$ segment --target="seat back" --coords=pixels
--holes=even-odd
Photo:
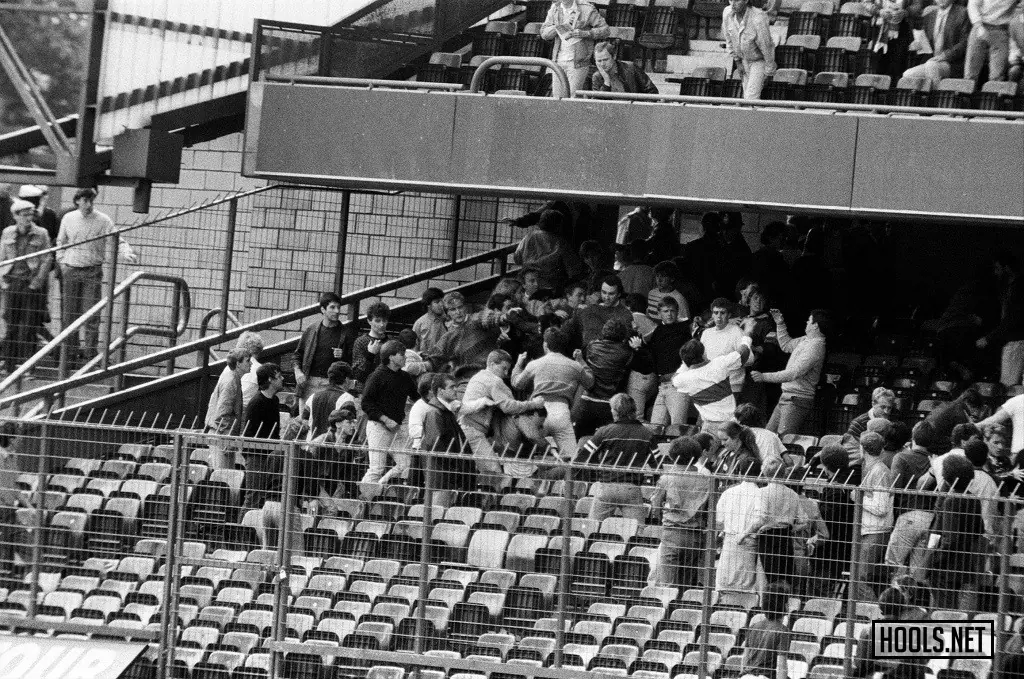
[[[878,90],[888,91],[891,86],[891,77],[887,75],[873,74],[860,74],[855,81],[855,85],[859,87],[871,87]]]
[[[849,74],[844,72],[820,72],[815,75],[814,80],[814,85],[825,85],[837,88],[847,88],[849,81]]]
[[[790,85],[802,86],[806,84],[807,80],[807,71],[803,69],[778,69],[773,77],[774,82],[781,83],[786,83]]]

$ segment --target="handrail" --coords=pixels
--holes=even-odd
[[[115,288],[112,296],[102,298],[89,309],[65,328],[24,363],[17,368],[0,383],[0,394],[16,383],[42,360],[74,333],[85,325],[116,299],[127,291],[140,280],[153,280],[173,283],[179,293],[184,292],[184,314],[179,315],[177,328],[169,329],[146,327],[144,333],[162,337],[173,338],[180,336],[187,328],[191,307],[191,299],[187,283],[184,279],[164,274],[137,271],[128,276]]]
[[[534,57],[492,56],[480,63],[473,75],[469,91],[477,94],[486,72],[490,67],[500,64],[509,64],[546,67],[552,72],[553,76],[558,82],[561,90],[552,87],[552,98],[561,99],[569,96],[570,88],[566,73],[560,66],[550,59]]]
[[[232,322],[236,328],[242,325],[242,324],[234,313],[229,310],[225,311],[219,307],[209,310],[203,317],[199,326],[198,337],[205,337],[211,321],[218,316],[222,314],[226,315],[228,321]],[[216,360],[220,360],[217,352],[211,347],[208,351],[210,357]]]
[[[172,359],[195,352],[204,352],[210,348],[237,338],[247,331],[257,332],[309,317],[319,312],[319,304],[312,304],[307,306],[239,327],[214,337],[200,339],[156,352],[150,355],[118,363],[96,373],[70,378],[57,384],[46,385],[16,394],[0,398],[0,409],[19,404],[54,393],[62,393],[95,380],[123,374],[132,370]],[[342,296],[342,306],[356,303],[365,298],[401,288],[444,275],[475,264],[484,263],[511,254],[517,245],[508,245],[442,265],[384,283],[358,290]],[[80,327],[73,324],[68,327]]]
[[[794,110],[809,109],[836,111],[907,114],[920,115],[934,115],[1024,120],[1024,112],[1010,111],[989,111],[973,109],[952,109],[925,107],[813,102],[789,100],[749,100],[719,97],[708,97],[679,95],[585,91],[581,91],[575,93],[574,98],[597,99],[644,102],[660,102],[707,105],[726,105],[747,108],[777,108]]]
[[[365,86],[371,89],[375,87],[384,87],[392,89],[434,90],[445,91],[459,91],[465,89],[461,83],[439,83],[377,79],[370,79],[346,77],[316,76],[297,76],[264,76],[261,81],[288,84],[332,85],[341,86]]]

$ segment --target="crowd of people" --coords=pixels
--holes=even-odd
[[[889,75],[895,84],[901,77],[922,78],[931,90],[944,78],[969,78],[981,85],[986,80],[1020,82],[1024,66],[1024,5],[1016,0],[934,0],[872,0],[860,3],[871,16],[871,38],[865,46],[872,54],[872,72]],[[585,0],[554,0],[541,30],[541,38],[553,42],[553,59],[566,71],[572,94],[580,89],[657,93],[657,89],[637,65],[614,60],[614,50],[608,44],[609,26],[595,5]],[[770,25],[776,21],[782,0],[730,0],[722,15],[722,38],[734,63],[734,75],[741,80],[744,99],[760,99],[765,81],[776,72],[775,44]]]
[[[127,263],[136,263],[139,259],[127,241],[115,235],[115,227],[109,216],[93,207],[97,194],[92,188],[77,189],[73,198],[74,207],[60,215],[47,205],[48,187],[25,184],[20,187],[15,198],[0,190],[0,287],[5,333],[0,349],[0,369],[12,372],[34,354],[41,344],[53,340],[53,334],[47,326],[51,322],[50,291],[55,285],[59,307],[51,314],[60,319],[60,328],[66,328],[100,301],[104,267],[110,260],[108,245],[110,238],[117,238],[117,256]],[[68,365],[76,367],[98,355],[99,316],[94,314],[84,324],[80,332],[71,333],[67,341]]]
[[[301,441],[298,499],[308,511],[330,512],[335,499],[373,500],[392,493],[443,507],[468,502],[489,508],[511,487],[543,490],[573,468],[576,479],[594,482],[589,516],[597,521],[616,514],[661,525],[661,544],[653,581],[692,587],[709,578],[719,590],[755,592],[780,584],[799,594],[831,596],[842,586],[857,552],[856,596],[877,602],[895,577],[910,578],[938,607],[982,609],[1016,504],[1004,502],[1024,490],[1024,394],[1010,398],[993,412],[975,388],[968,388],[910,428],[894,411],[895,393],[881,386],[871,394],[871,406],[828,446],[794,457],[780,437],[801,432],[821,381],[827,344],[838,333],[830,311],[816,307],[806,313],[802,335],[788,329],[802,302],[789,294],[790,269],[776,249],[779,225],[765,227],[762,251],[742,254],[738,214],[706,214],[704,238],[684,246],[663,234],[672,228],[672,215],[659,210],[623,221],[615,264],[603,270],[600,244],[590,240],[573,249],[564,233],[565,215],[550,207],[533,216],[514,258],[522,267],[517,276],[500,280],[481,309],[472,309],[461,293],[429,288],[422,294],[423,314],[408,330],[389,331],[390,307],[376,300],[366,310],[368,329],[355,337],[340,323],[341,299],[331,292],[320,296],[321,319],[304,330],[295,355],[296,405],[290,418],[281,415],[282,370],[275,363],[255,364],[262,347],[258,336],[247,332],[229,357],[208,409],[208,431]],[[1000,254],[996,268],[1009,272],[997,326],[976,328],[978,337],[1004,343],[1003,366],[1016,362],[1014,306],[1020,295],[1013,261]],[[257,507],[280,492],[281,458],[245,448],[247,506]],[[703,573],[707,530],[713,525],[723,534],[715,575]],[[729,287],[738,293],[733,299],[709,296]],[[226,450],[224,465],[233,467],[235,451]],[[1021,379],[1004,370],[1008,388]],[[785,298],[785,314],[769,302]]]

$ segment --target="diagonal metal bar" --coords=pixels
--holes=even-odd
[[[17,84],[15,88],[53,151],[58,154],[70,154],[70,143],[61,126],[46,103],[43,95],[34,80],[30,72],[18,55],[17,51],[4,30],[0,26],[0,63],[13,83]]]

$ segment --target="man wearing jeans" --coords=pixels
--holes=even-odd
[[[748,0],[729,0],[729,6],[723,10],[722,31],[725,37],[728,50],[736,64],[736,68],[741,77],[743,86],[743,98],[749,100],[760,99],[765,78],[775,72],[774,47],[769,27],[768,16],[763,10],[748,6]]]
[[[366,429],[366,439],[369,452],[369,468],[361,481],[361,492],[365,499],[372,499],[377,493],[377,486],[385,474],[388,454],[405,416],[405,406],[407,399],[415,400],[419,397],[414,379],[404,369],[406,347],[399,340],[388,340],[380,350],[380,364],[368,378],[363,392],[361,406],[367,418]],[[396,473],[400,475],[410,468],[408,456],[392,452],[395,463]]]
[[[988,77],[990,81],[1000,81],[1005,79],[1009,56],[1009,24],[1019,0],[967,0],[967,10],[972,26],[968,39],[965,58],[964,76],[968,79],[977,80],[987,57],[989,69]]]
[[[570,92],[562,95],[570,96],[583,87],[589,74],[596,41],[606,39],[610,33],[608,25],[596,6],[586,0],[554,0],[540,31],[540,37],[545,40],[554,42],[552,59],[562,67],[568,77]]]
[[[806,323],[804,337],[791,338],[780,310],[772,309],[771,313],[776,323],[778,342],[782,351],[791,354],[783,371],[764,373],[752,370],[751,377],[755,382],[782,383],[782,396],[770,418],[767,428],[781,436],[788,433],[801,433],[800,428],[813,406],[816,387],[819,381],[826,354],[826,338],[832,329],[828,313],[818,308],[811,312]]]
[[[643,479],[642,470],[650,464],[657,449],[653,439],[653,432],[637,420],[635,403],[629,395],[620,393],[613,396],[610,401],[613,423],[600,428],[583,447],[582,462],[601,466],[593,492],[594,500],[589,513],[589,518],[600,522],[612,515],[616,508],[620,509],[623,517],[636,519],[639,525],[644,525],[647,513],[641,490]]]
[[[74,202],[77,209],[63,216],[55,244],[59,249],[55,254],[62,273],[64,300],[62,315],[62,326],[66,328],[98,302],[100,298],[103,269],[107,256],[108,237],[117,238],[119,256],[128,263],[133,264],[139,261],[129,244],[117,235],[112,221],[108,215],[94,209],[96,190],[84,187],[74,193]],[[86,324],[84,347],[80,350],[86,359],[97,354],[99,316],[93,316]],[[68,339],[69,357],[78,358],[70,352],[78,352],[78,338],[73,334]]]

